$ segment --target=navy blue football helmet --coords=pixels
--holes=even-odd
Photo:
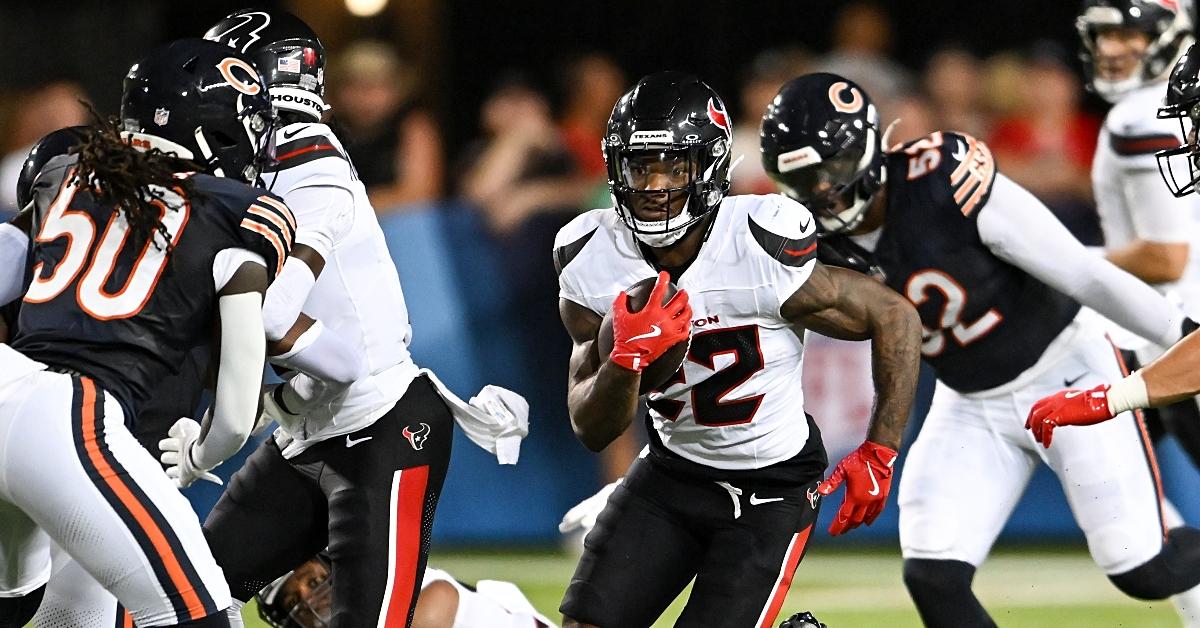
[[[73,126],[59,129],[48,134],[40,139],[29,152],[18,177],[16,193],[19,208],[24,208],[33,200],[35,180],[45,166],[48,161],[55,157],[68,154],[76,147],[81,145],[85,138],[84,134],[88,127],[84,126]]]
[[[212,174],[254,183],[262,170],[273,158],[274,120],[266,84],[250,57],[221,44],[201,39],[181,39],[160,47],[132,66],[125,78],[120,117],[125,137],[137,148],[157,149],[194,162]]]
[[[849,79],[831,73],[814,73],[792,79],[780,89],[762,118],[760,140],[764,169],[784,193],[812,211],[827,232],[850,232],[862,222],[874,196],[885,183],[886,175],[878,113],[865,91]]]

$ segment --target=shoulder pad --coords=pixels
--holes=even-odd
[[[280,198],[263,189],[249,186],[231,179],[201,174],[193,175],[197,193],[205,203],[215,203],[229,216],[236,236],[242,246],[263,256],[268,264],[269,277],[273,280],[291,251],[294,242],[296,227],[295,217]]]
[[[329,128],[323,124],[301,123],[289,125],[278,131],[275,136],[276,145],[275,152],[276,163],[267,172],[281,171],[324,158],[333,158],[348,162],[340,143]]]
[[[1176,119],[1157,119],[1157,111],[1163,101],[1164,87],[1162,83],[1155,83],[1135,90],[1124,97],[1110,110],[1105,119],[1104,125],[1109,134],[1110,148],[1120,157],[1152,154],[1160,150],[1179,147],[1183,142],[1180,125]]]
[[[903,180],[917,186],[921,182],[935,187],[931,193],[935,197],[948,194],[950,203],[964,216],[969,216],[986,202],[990,195],[996,172],[996,166],[990,150],[984,142],[965,133],[951,132],[935,132],[925,137],[905,143],[893,152],[890,157],[903,159],[902,166]]]
[[[802,266],[815,258],[817,252],[816,221],[808,209],[798,202],[778,194],[745,198],[753,204],[746,213],[749,230],[755,241],[769,256],[788,266]]]
[[[556,274],[560,275],[566,267],[582,250],[601,225],[602,212],[613,210],[595,209],[578,216],[559,230],[555,238],[553,255]]]

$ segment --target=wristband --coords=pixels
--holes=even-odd
[[[1110,414],[1114,416],[1122,412],[1130,410],[1144,408],[1149,405],[1148,392],[1146,385],[1139,370],[1113,384],[1107,392],[1107,401]]]

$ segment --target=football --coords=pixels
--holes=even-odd
[[[688,350],[689,341],[685,340],[677,343],[643,369],[639,389],[639,395],[644,395],[665,383],[681,366]],[[628,297],[628,311],[633,312],[640,311],[646,304],[658,277],[649,277],[634,284],[626,290]],[[614,344],[613,327],[613,314],[611,310],[603,318],[599,328],[596,344],[600,359],[606,359],[611,352]],[[664,304],[679,291],[675,283],[668,283],[663,299]]]

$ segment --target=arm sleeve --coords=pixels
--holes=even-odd
[[[280,274],[267,290],[262,311],[262,317],[266,338],[273,342],[281,340],[295,323],[316,281],[316,277],[306,262],[297,258],[288,258]]]
[[[246,441],[257,418],[265,357],[266,343],[261,320],[261,295],[255,291],[219,297],[218,305],[221,324],[220,359],[215,393],[208,428],[201,441],[197,443],[192,453],[193,460],[199,468],[210,469],[237,452]]]
[[[1129,206],[1133,207],[1132,216],[1134,231],[1138,238],[1152,242],[1169,243],[1189,243],[1195,227],[1193,215],[1196,209],[1196,197],[1191,195],[1181,198],[1174,197],[1163,183],[1157,170],[1138,170],[1125,173],[1124,190]]]
[[[232,278],[241,265],[246,262],[255,263],[267,268],[267,262],[261,255],[242,248],[230,248],[219,251],[214,260],[213,269],[214,286],[217,292],[221,291]]]
[[[14,225],[8,223],[0,224],[0,305],[9,303],[21,295],[25,276],[25,272],[30,240],[28,236]]]
[[[369,373],[365,357],[355,344],[346,341],[333,330],[326,327],[318,320],[299,337],[288,352],[271,358],[272,362],[300,371],[334,386],[339,386],[344,389]]]
[[[982,241],[995,255],[1143,338],[1167,347],[1178,340],[1184,314],[1155,290],[1103,259],[1090,254],[1036,197],[1006,177],[998,174],[990,198],[978,215],[977,227]]]

